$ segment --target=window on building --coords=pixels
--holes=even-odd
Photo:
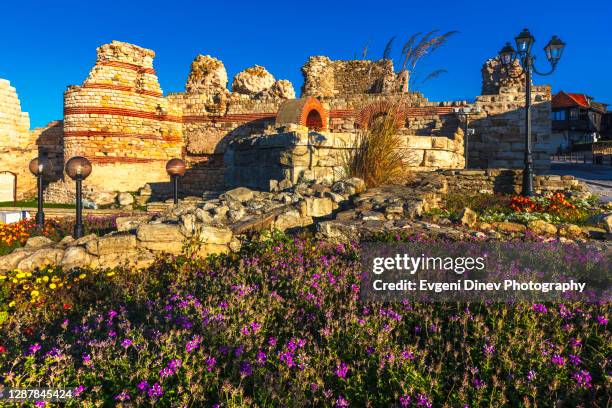
[[[570,112],[570,119],[574,120],[579,118],[579,110],[577,109],[571,109]]]
[[[558,121],[565,120],[566,118],[566,112],[565,110],[562,110],[558,111],[553,111],[552,114],[552,120],[556,120]]]

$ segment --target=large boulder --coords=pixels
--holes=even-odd
[[[235,76],[232,85],[232,91],[242,94],[251,95],[255,95],[272,87],[275,82],[274,78],[264,67],[257,65],[246,69]]]
[[[104,255],[124,252],[136,248],[136,237],[133,235],[112,235],[101,237],[97,240],[90,241],[85,245],[88,252],[94,255]]]
[[[68,270],[76,268],[89,266],[91,264],[93,257],[82,247],[78,246],[74,246],[66,249],[60,262],[60,266],[65,270]]]
[[[159,251],[168,252],[174,254],[178,254],[182,253],[185,237],[181,232],[181,228],[179,225],[171,224],[143,224],[137,228],[137,237],[139,241],[138,246],[154,251]]]
[[[326,216],[332,213],[334,209],[334,202],[328,197],[306,197],[300,204],[300,211],[303,217],[319,217]]]
[[[24,249],[20,250],[18,249],[9,254],[0,257],[0,272],[7,272],[17,268],[18,264],[25,258],[29,256],[32,253]]]
[[[37,268],[42,268],[49,265],[55,265],[59,264],[65,252],[61,249],[55,248],[42,248],[28,256],[23,259],[18,263],[17,268],[26,271],[32,271]]]
[[[495,222],[491,223],[492,227],[501,232],[508,233],[521,233],[525,231],[526,230],[526,226],[521,224],[511,222],[503,221],[501,222]]]
[[[134,196],[131,194],[126,192],[122,192],[117,195],[117,201],[119,205],[123,207],[126,206],[132,205],[135,201]]]
[[[306,216],[302,216],[300,212],[294,209],[283,213],[278,216],[274,221],[273,225],[275,229],[282,231],[293,228],[299,227],[303,227],[309,225],[313,223],[312,217]]]
[[[40,248],[52,245],[54,242],[50,239],[46,237],[42,236],[34,236],[36,237],[31,237],[26,241],[25,248],[29,249]]]
[[[535,220],[529,222],[527,226],[528,229],[535,234],[540,235],[555,235],[557,232],[557,228],[553,225],[545,221],[541,220]]]
[[[108,206],[114,204],[116,200],[117,194],[113,192],[97,191],[91,193],[88,198],[94,203],[96,207],[104,206]]]
[[[151,215],[137,215],[133,216],[129,216],[121,217],[116,218],[116,224],[117,230],[121,232],[135,230],[139,226],[147,222],[151,219]]]
[[[254,192],[246,187],[239,187],[228,191],[223,194],[223,198],[235,201],[241,202],[245,202],[251,200],[254,196]]]
[[[199,234],[200,242],[208,244],[227,245],[231,240],[233,235],[231,230],[228,228],[221,228],[209,226],[199,226]]]

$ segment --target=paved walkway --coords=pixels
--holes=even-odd
[[[551,164],[550,174],[565,175],[571,175],[584,182],[592,193],[601,196],[602,200],[612,202],[612,166],[606,165],[599,165],[575,163],[570,163],[553,161]]]

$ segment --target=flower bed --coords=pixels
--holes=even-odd
[[[74,218],[68,217],[62,218],[47,220],[43,229],[38,229],[34,218],[25,219],[16,223],[8,224],[0,224],[0,256],[10,253],[15,249],[24,245],[28,238],[35,236],[45,236],[57,242],[64,237],[72,234],[74,223]],[[86,235],[92,233],[98,235],[102,235],[110,232],[116,229],[116,218],[123,215],[121,213],[116,215],[99,217],[88,215],[83,220]]]
[[[6,387],[75,387],[78,398],[66,406],[97,406],[123,403],[127,406],[337,406],[393,406],[402,407],[518,405],[549,406],[562,402],[568,406],[606,404],[611,340],[608,325],[609,305],[583,304],[423,304],[419,303],[367,304],[359,300],[360,271],[359,248],[279,235],[267,240],[244,245],[240,254],[198,260],[171,257],[160,259],[149,271],[91,271],[68,274],[52,269],[26,275],[10,275],[1,297],[0,379]],[[56,286],[51,289],[43,276],[57,277]],[[36,295],[22,285],[39,284]]]
[[[568,223],[580,225],[588,224],[590,219],[602,211],[598,208],[599,199],[594,196],[588,199],[584,199],[561,193],[556,193],[546,196],[527,197],[506,195],[478,194],[471,195],[457,194],[450,194],[446,197],[442,208],[431,211],[429,215],[434,215],[458,221],[461,217],[462,210],[467,206],[478,214],[480,220],[485,222],[506,221],[518,222],[526,224],[535,220],[542,220],[553,224]]]

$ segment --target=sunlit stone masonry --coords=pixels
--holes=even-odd
[[[408,91],[408,75],[395,72],[391,61],[341,61],[322,56],[310,57],[302,68],[304,80],[300,99],[289,81],[277,78],[263,66],[253,65],[229,79],[223,62],[211,55],[197,55],[192,62],[183,92],[164,95],[155,72],[154,51],[124,42],[115,41],[98,47],[96,61],[81,85],[69,86],[64,95],[64,119],[30,132],[27,114],[22,113],[14,89],[5,81],[0,81],[0,149],[8,153],[0,156],[0,170],[17,172],[17,190],[20,195],[31,194],[34,181],[27,173],[27,161],[38,154],[48,157],[57,169],[45,191],[46,198],[53,201],[72,201],[72,188],[62,173],[62,165],[71,157],[82,154],[93,163],[93,171],[85,184],[86,196],[146,189],[153,196],[169,191],[165,164],[170,158],[181,157],[187,164],[187,172],[181,183],[182,195],[198,195],[207,190],[222,190],[239,185],[267,189],[275,183],[303,179],[334,181],[342,178],[347,149],[353,148],[358,134],[393,103],[402,106],[396,115],[404,143],[406,166],[421,171],[464,168],[464,132],[455,112],[456,107],[470,107],[478,111],[470,124],[475,130],[469,141],[469,166],[482,168],[499,167],[517,168],[521,166],[522,113],[521,84],[507,80],[493,60],[483,66],[483,95],[476,97],[474,103],[459,101],[431,102],[420,93]],[[550,87],[535,87],[534,98],[534,145],[536,169],[548,167],[550,127]]]

